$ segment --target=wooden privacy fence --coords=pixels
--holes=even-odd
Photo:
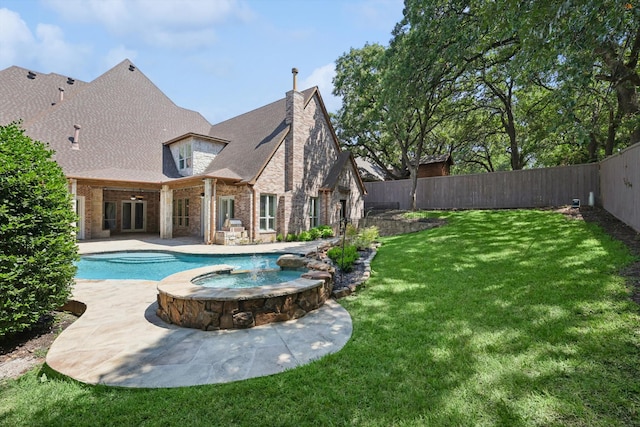
[[[622,152],[603,160],[600,164],[600,180],[603,208],[636,230],[640,233],[640,144],[636,144]]]
[[[525,208],[568,205],[572,203],[573,199],[580,199],[582,204],[587,204],[591,192],[596,203],[600,198],[598,164],[583,165],[480,174],[436,177],[419,179],[416,191],[417,207],[421,209],[482,209]],[[365,198],[365,209],[376,209],[396,203],[399,209],[410,209],[411,205],[410,195],[411,187],[411,180],[400,180],[396,181],[376,182],[365,183],[368,194]]]
[[[640,142],[617,154],[606,159],[597,164],[590,164],[528,170],[427,178],[418,179],[416,193],[418,209],[488,209],[545,207],[571,204],[574,199],[579,199],[583,205],[588,203],[591,193],[596,203],[640,233]],[[381,182],[365,182],[368,193],[365,197],[365,209],[410,209],[411,180]]]

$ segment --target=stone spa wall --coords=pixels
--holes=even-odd
[[[222,274],[229,273],[231,266],[220,265],[189,270],[172,275],[162,280],[158,286],[158,304],[157,315],[165,321],[179,326],[207,330],[248,328],[269,323],[297,319],[322,306],[331,295],[333,284],[333,277],[330,271],[311,270],[306,273],[301,272],[301,278],[280,284],[248,288],[211,288],[195,285],[192,281],[214,274]]]

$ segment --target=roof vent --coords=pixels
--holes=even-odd
[[[68,78],[66,83],[70,85],[72,85],[76,82],[75,81],[73,78],[69,77]]]
[[[130,66],[129,64],[129,71],[133,71],[137,68],[135,66],[131,64]]]
[[[76,124],[74,124],[74,128],[75,130],[72,142],[72,149],[77,150],[79,150],[79,134],[81,127],[80,125]]]
[[[64,99],[64,89],[60,87],[58,88],[59,92],[59,100],[61,103]]]
[[[28,78],[33,80],[34,78],[35,80],[36,74],[34,72],[30,71],[29,71],[27,76]]]

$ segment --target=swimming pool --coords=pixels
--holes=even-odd
[[[168,276],[181,271],[202,267],[220,264],[227,264],[241,270],[277,269],[276,260],[283,254],[227,255],[207,255],[154,251],[129,251],[125,252],[117,252],[83,255],[77,264],[78,270],[75,278],[82,279],[130,279],[153,280],[158,281]]]

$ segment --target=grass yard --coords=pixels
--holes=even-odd
[[[625,247],[591,224],[567,219],[560,214],[539,211],[470,211],[427,214],[448,218],[446,227],[385,239],[372,266],[375,272],[363,291],[340,301],[353,316],[354,334],[344,350],[308,365],[282,374],[229,384],[177,389],[135,390],[89,386],[55,375],[45,367],[0,385],[0,424],[15,426],[110,425],[335,426],[465,426],[469,425],[542,426],[595,426],[640,425],[640,308],[631,301],[623,279],[615,273],[634,260]]]

